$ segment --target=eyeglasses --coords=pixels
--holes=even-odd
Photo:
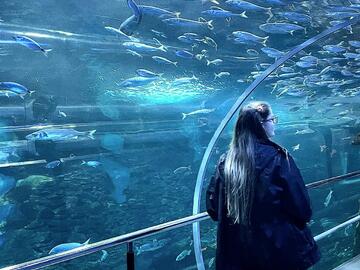
[[[271,121],[275,124],[279,123],[278,122],[278,117],[276,116],[274,116],[270,118],[263,121],[262,123],[265,122]]]

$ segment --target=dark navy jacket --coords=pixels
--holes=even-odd
[[[288,270],[307,269],[321,258],[318,248],[306,223],[310,221],[312,211],[308,193],[300,173],[292,157],[280,146],[269,140],[259,140],[255,145],[256,187],[250,227],[234,223],[227,215],[227,211],[225,203],[225,194],[224,171],[225,154],[220,158],[215,174],[211,179],[206,195],[206,201],[207,211],[213,220],[218,221],[216,263],[216,270]]]

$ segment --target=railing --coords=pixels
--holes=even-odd
[[[152,236],[161,232],[168,231],[208,219],[209,219],[208,213],[204,212],[199,214],[190,216],[150,227],[126,234],[90,244],[58,254],[44,257],[34,260],[0,269],[1,270],[26,270],[39,269],[54,265],[103,250],[112,247],[127,243],[128,247],[127,258],[127,270],[134,270],[134,263],[133,242],[142,238]],[[306,187],[310,189],[358,176],[360,176],[360,170],[354,172],[318,181],[307,185]],[[360,214],[340,224],[314,237],[318,241],[326,237],[332,233],[348,225],[356,222],[360,220]]]

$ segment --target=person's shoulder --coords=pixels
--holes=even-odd
[[[257,146],[257,152],[258,150],[259,154],[272,155],[280,154],[281,155],[287,155],[287,149],[274,142],[270,140],[259,140]]]

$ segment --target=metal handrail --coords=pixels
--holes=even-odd
[[[3,268],[0,269],[1,270],[23,270],[38,269],[57,264],[90,254],[125,243],[129,243],[139,239],[144,238],[166,231],[192,224],[205,220],[210,218],[206,212],[205,212],[175,220],[150,227],[108,239],[74,249],[61,253],[44,257],[34,260]],[[312,183],[306,185],[307,188],[311,189],[338,181],[357,176],[360,176],[360,170],[354,172],[322,180]],[[319,240],[333,232],[349,224],[350,220],[352,223],[360,220],[360,215],[347,221],[315,237],[316,240]],[[332,181],[325,181],[330,179]]]

